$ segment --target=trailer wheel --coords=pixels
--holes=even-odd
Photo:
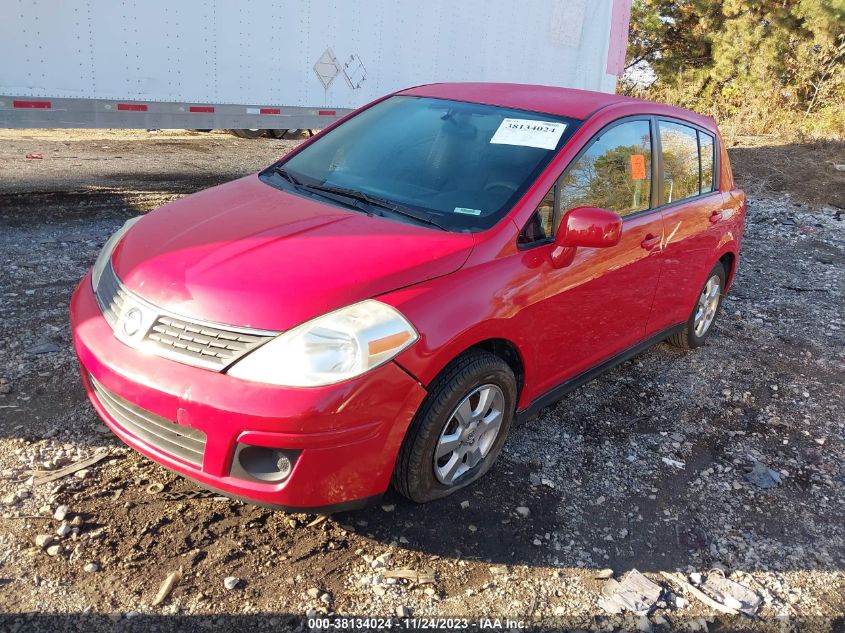
[[[272,129],[268,130],[268,134],[274,138],[279,139],[283,139],[285,135],[288,131],[287,129]]]
[[[230,130],[234,135],[240,138],[249,139],[253,139],[263,137],[268,130],[262,129],[234,129]]]

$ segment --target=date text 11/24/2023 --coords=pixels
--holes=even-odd
[[[312,630],[386,630],[399,629],[419,631],[428,630],[521,630],[529,627],[528,623],[523,620],[507,617],[484,618],[474,619],[464,618],[408,617],[400,618],[378,617],[341,617],[308,618],[307,623],[308,628]]]

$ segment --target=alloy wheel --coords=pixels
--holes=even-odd
[[[713,275],[706,283],[699,298],[693,324],[695,335],[700,338],[704,336],[709,329],[715,317],[719,305],[721,285],[721,281],[719,275]]]
[[[463,398],[451,414],[437,442],[434,453],[434,471],[436,479],[442,484],[449,486],[453,485],[467,472],[479,464],[488,454],[496,441],[504,416],[505,397],[500,387],[493,384],[485,384],[475,389]]]

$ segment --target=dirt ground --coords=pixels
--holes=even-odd
[[[845,397],[845,228],[840,209],[845,183],[833,164],[845,163],[842,144],[832,146],[830,164],[820,160],[796,188],[753,187],[807,150],[757,141],[731,149],[736,175],[752,192],[742,264],[713,337],[705,348],[685,354],[662,343],[580,389],[513,432],[500,461],[479,484],[439,502],[417,507],[390,493],[374,508],[328,517],[289,515],[213,496],[125,447],[97,419],[80,384],[68,326],[68,297],[106,239],[125,219],[194,191],[255,171],[292,147],[296,141],[242,140],[222,133],[56,130],[0,130],[0,613],[0,631],[309,630],[307,615],[384,616],[397,628],[414,628],[396,616],[469,618],[468,629],[484,629],[484,618],[501,618],[498,629],[845,631]],[[756,616],[724,614],[661,574],[674,571],[691,584],[724,575],[756,593],[762,601]],[[615,613],[606,594],[634,568],[659,585],[660,595],[640,613]],[[43,484],[37,479],[95,455],[105,458],[73,474]],[[746,476],[756,463],[765,480],[778,485],[762,489]],[[422,573],[410,581],[390,577],[398,569]],[[176,581],[157,605],[157,593],[169,576]]]

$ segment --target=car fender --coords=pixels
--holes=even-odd
[[[688,310],[691,312],[695,305],[701,291],[707,280],[708,276],[715,266],[725,255],[729,254],[734,257],[734,264],[728,272],[728,278],[726,281],[724,293],[725,295],[729,289],[734,276],[739,259],[739,254],[737,242],[732,231],[726,231],[720,240],[708,265],[702,268],[695,284],[689,289]]]
[[[396,362],[427,388],[451,361],[467,350],[487,341],[504,341],[515,352],[521,366],[523,388],[520,395],[520,408],[534,396],[532,392],[534,356],[537,352],[536,335],[539,330],[542,293],[538,291],[541,284],[530,282],[525,276],[515,275],[513,269],[500,260],[479,266],[383,295],[378,299],[397,308],[419,330],[420,340],[396,357]],[[511,279],[501,279],[500,272],[509,270]]]

